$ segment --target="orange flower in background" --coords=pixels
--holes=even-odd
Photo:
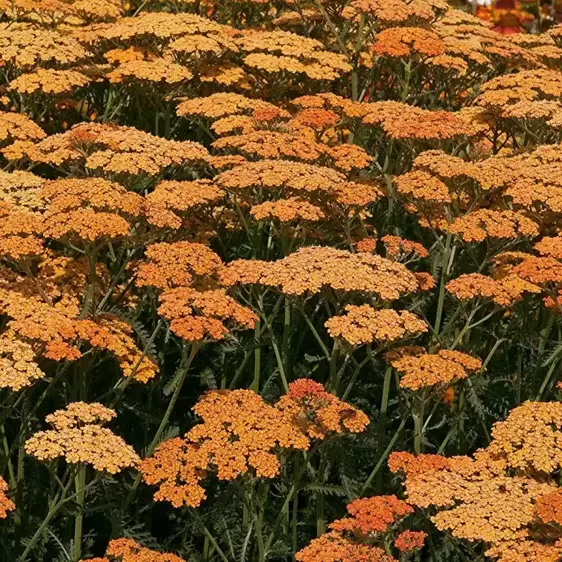
[[[478,273],[465,274],[447,283],[446,290],[460,300],[470,300],[479,298],[490,300],[496,304],[503,307],[509,307],[522,299],[525,293],[529,293],[534,294],[542,292],[542,289],[536,285],[525,280],[514,274],[509,274],[502,278],[498,279],[491,278]]]
[[[295,554],[295,559],[299,562],[352,562],[362,560],[370,562],[396,562],[396,559],[386,554],[383,548],[376,546],[372,546],[365,544],[355,543],[345,538],[339,532],[331,532],[323,534],[321,537],[312,540],[310,544]]]
[[[285,294],[299,296],[309,293],[318,293],[324,287],[330,287],[336,291],[350,292],[354,291],[377,294],[382,300],[395,300],[406,294],[417,291],[418,285],[416,278],[405,266],[378,256],[364,253],[355,254],[329,247],[311,247],[302,249],[276,262],[261,262],[257,260],[238,260],[226,265],[221,274],[221,280],[226,285],[255,283],[279,288]]]
[[[134,540],[129,538],[112,539],[108,545],[106,551],[106,557],[89,559],[80,561],[81,562],[185,562],[184,559],[172,554],[166,553],[161,553],[151,549],[142,546]]]
[[[321,208],[312,204],[305,200],[297,198],[291,198],[270,202],[265,202],[254,206],[249,210],[256,220],[275,219],[282,223],[298,221],[309,221],[314,222],[322,220],[325,216]]]
[[[450,232],[459,236],[466,242],[480,242],[486,239],[515,239],[527,237],[533,238],[539,235],[539,227],[535,222],[521,213],[506,210],[498,211],[490,209],[478,209],[454,220],[449,229]]]
[[[212,277],[218,273],[222,265],[221,259],[209,248],[203,244],[180,241],[173,243],[159,243],[148,246],[145,252],[145,260],[139,264],[136,270],[136,284],[140,287],[151,286],[160,289],[188,286],[207,277]]]
[[[152,192],[145,197],[144,213],[149,223],[159,228],[170,228],[177,229],[181,227],[184,218],[192,218],[192,212],[202,212],[207,207],[211,208],[224,197],[224,192],[208,180],[197,180],[193,181],[164,181],[159,183]]]
[[[188,341],[202,341],[206,339],[221,340],[233,329],[250,329],[254,327],[258,318],[251,310],[239,304],[223,290],[198,291],[187,287],[180,287],[166,290],[161,294],[158,313],[170,322],[170,329],[178,336]]]
[[[394,27],[383,30],[377,34],[375,42],[373,46],[373,51],[377,56],[394,57],[411,57],[416,55],[430,57],[441,55],[445,53],[445,45],[438,35],[431,31],[418,27]]]
[[[0,476],[0,519],[6,518],[9,512],[14,510],[16,506],[7,496],[6,493],[8,489],[8,486],[5,480]]]
[[[46,417],[46,421],[55,429],[38,432],[26,441],[25,448],[26,452],[42,461],[48,461],[62,456],[70,464],[92,464],[95,470],[108,472],[114,474],[128,468],[136,465],[139,459],[133,449],[121,438],[108,429],[101,425],[116,416],[115,412],[96,403],[88,404],[79,402],[72,403],[64,410],[60,410]]]
[[[283,395],[277,403],[276,407],[288,421],[294,424],[310,438],[325,439],[329,434],[340,433],[347,431],[355,433],[364,431],[369,423],[369,419],[364,413],[347,403],[340,400],[334,395],[327,392],[321,384],[309,379],[299,379],[289,384],[288,394]]]
[[[171,554],[160,553],[154,550],[143,547],[133,539],[121,538],[123,539],[115,539],[109,542],[106,552],[106,556],[113,558],[117,561],[122,562],[185,562],[181,557]]]
[[[375,342],[391,342],[417,336],[428,331],[428,326],[423,320],[414,314],[407,311],[396,311],[392,309],[377,310],[368,305],[357,306],[347,305],[345,315],[332,317],[325,324],[331,337],[342,339],[350,345],[355,346]]]
[[[429,254],[428,250],[421,244],[417,242],[401,238],[397,236],[390,235],[386,235],[380,239],[385,247],[388,256],[394,259],[399,260],[410,257],[419,258],[426,258]]]
[[[132,127],[95,123],[79,123],[65,133],[50,136],[35,144],[21,145],[21,154],[9,155],[21,157],[25,156],[34,162],[62,166],[80,166],[92,172],[105,173],[111,176],[117,175],[126,177],[146,174],[155,176],[173,167],[180,168],[188,164],[194,165],[206,163],[209,154],[202,145],[189,141],[177,141],[161,138]]]
[[[46,180],[29,172],[21,171],[8,172],[0,171],[0,202],[8,204],[8,208],[13,208],[17,207],[21,210],[34,211],[38,211],[44,209],[44,204],[38,195],[41,187]]]
[[[477,371],[483,366],[479,359],[458,351],[442,350],[436,353],[427,353],[422,349],[401,348],[387,354],[387,359],[396,370],[401,373],[400,386],[415,391],[426,388],[438,387],[465,379],[471,374]]]

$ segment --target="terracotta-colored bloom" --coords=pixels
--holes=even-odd
[[[159,314],[170,321],[170,329],[178,336],[188,341],[202,341],[206,339],[222,340],[231,329],[249,329],[254,327],[258,317],[250,310],[239,304],[223,290],[198,291],[188,287],[180,287],[178,288],[165,290],[160,298]]]
[[[396,311],[392,309],[377,310],[368,305],[359,306],[347,305],[345,315],[332,317],[324,324],[333,338],[341,338],[349,344],[355,346],[375,342],[391,342],[415,336],[428,331],[428,325],[417,316],[407,311]]]
[[[479,370],[482,365],[480,360],[464,353],[448,350],[442,350],[436,353],[425,353],[423,351],[411,353],[407,348],[405,352],[398,351],[389,353],[387,357],[392,366],[401,373],[400,386],[415,391],[425,388],[445,385],[454,382],[465,379],[472,373]]]
[[[176,507],[186,505],[197,507],[203,500],[206,494],[201,482],[209,471],[215,472],[220,480],[232,480],[249,472],[260,478],[271,478],[277,475],[280,466],[276,451],[279,447],[306,450],[309,446],[309,440],[282,412],[264,402],[260,396],[249,390],[212,391],[202,396],[193,409],[202,419],[202,423],[195,426],[182,438],[177,438],[166,441],[157,448],[154,454],[143,461],[140,466],[144,481],[150,485],[158,485],[158,490],[153,498],[157,501],[168,501]]]
[[[388,57],[409,57],[417,55],[425,57],[432,57],[445,54],[445,44],[435,32],[419,27],[393,27],[384,30],[378,33],[373,47],[373,50],[376,55]]]
[[[109,543],[106,551],[106,555],[110,561],[121,562],[185,562],[184,559],[172,554],[166,553],[161,553],[151,549],[142,546],[134,540],[129,538],[113,539]]]
[[[382,548],[375,546],[353,542],[345,538],[339,533],[334,531],[324,534],[320,537],[311,541],[309,545],[296,553],[295,558],[298,562],[355,562],[359,561],[372,562],[396,562],[394,558],[386,554]]]
[[[126,468],[135,466],[139,459],[134,450],[110,430],[101,425],[115,416],[115,412],[96,403],[89,404],[79,403],[72,403],[64,410],[60,410],[47,416],[46,420],[54,429],[38,432],[26,441],[25,449],[27,453],[43,461],[63,457],[70,464],[92,464],[95,470],[108,472],[114,474]]]
[[[148,246],[145,253],[145,260],[138,265],[136,272],[137,278],[136,282],[139,287],[150,286],[162,289],[191,285],[195,280],[215,275],[222,266],[222,262],[217,254],[203,244],[180,241],[172,243],[158,243]]]
[[[394,541],[394,545],[401,553],[409,553],[423,548],[427,534],[422,531],[410,531],[408,530],[401,533]]]
[[[386,235],[380,239],[385,247],[388,256],[393,259],[400,260],[407,258],[413,255],[414,257],[423,258],[427,257],[429,254],[428,250],[421,244],[417,242],[401,238],[397,236],[390,235]]]
[[[5,480],[0,476],[0,519],[3,519],[7,517],[8,512],[13,511],[16,507],[14,503],[7,497],[6,492],[8,490],[8,486]]]
[[[414,512],[413,508],[407,503],[392,495],[386,496],[377,496],[358,499],[348,504],[346,508],[350,517],[337,520],[330,524],[330,528],[336,531],[342,531],[357,532],[361,535],[367,535],[371,533],[385,533],[392,526],[406,516]]]
[[[562,526],[562,492],[560,489],[554,492],[540,498],[536,503],[536,512],[541,521],[548,524],[554,524]]]
[[[329,434],[346,432],[363,432],[369,423],[369,418],[361,411],[349,404],[340,400],[334,395],[327,392],[322,385],[309,379],[299,379],[289,384],[288,394],[283,395],[276,405],[288,421],[296,425],[310,438],[325,439]]]

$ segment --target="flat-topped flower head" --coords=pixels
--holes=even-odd
[[[359,21],[361,15],[369,16],[369,22],[373,25],[383,28],[392,26],[430,23],[435,20],[437,16],[449,9],[448,3],[443,0],[415,0],[411,1],[405,0],[352,0],[344,9],[342,13],[343,17],[347,19],[351,19]]]
[[[221,340],[231,331],[238,329],[253,329],[258,318],[251,310],[239,304],[222,289],[204,291],[200,291],[187,287],[181,287],[166,290],[161,294],[158,313],[169,322],[171,331],[181,338],[188,341]]]
[[[466,300],[481,299],[491,301],[501,307],[509,307],[521,300],[526,293],[535,294],[542,292],[541,288],[534,284],[529,282],[515,274],[509,274],[502,278],[496,279],[477,273],[464,274],[448,282],[446,286],[447,291],[460,300]]]
[[[46,133],[28,117],[22,113],[0,112],[0,146],[5,147],[13,143],[24,142],[38,141],[46,137]],[[6,154],[6,148],[2,151]]]
[[[436,353],[426,353],[422,348],[418,350],[411,350],[407,348],[402,348],[387,354],[387,359],[390,363],[401,375],[400,386],[413,391],[418,391],[422,389],[435,387],[440,388],[445,385],[465,379],[471,374],[477,371],[483,366],[479,359],[458,351],[442,350]]]
[[[54,429],[38,432],[26,441],[25,448],[26,452],[42,461],[49,461],[62,456],[70,464],[90,464],[98,471],[104,471],[114,474],[128,468],[136,465],[139,459],[134,451],[124,440],[102,425],[116,415],[114,411],[96,403],[88,404],[79,402],[72,403],[64,410],[60,410],[48,416],[46,420]]]
[[[303,199],[294,197],[286,199],[280,199],[276,201],[269,201],[252,206],[250,212],[255,219],[259,221],[264,220],[275,220],[281,223],[288,223],[300,221],[316,222],[325,218],[325,215],[321,208]]]
[[[40,94],[45,94],[52,96],[68,95],[72,94],[77,90],[84,87],[90,83],[91,79],[86,75],[74,70],[67,70],[45,69],[40,68],[32,72],[22,74],[10,82],[9,88],[25,96]]]
[[[539,235],[539,226],[531,219],[521,213],[507,210],[479,209],[468,213],[454,220],[449,228],[450,232],[457,235],[466,242],[479,242],[489,239],[514,240],[522,238],[532,238]]]
[[[7,259],[11,261],[19,261],[40,256],[44,252],[43,243],[41,236],[43,232],[43,221],[41,215],[22,209],[18,206],[6,203],[0,201],[0,258]]]
[[[140,262],[136,270],[136,284],[140,287],[155,287],[159,289],[164,289],[176,287],[186,287],[199,280],[215,276],[222,267],[222,262],[219,256],[204,244],[181,241],[169,243],[164,242],[153,244],[147,247],[144,261]]]
[[[10,172],[0,171],[0,202],[6,203],[12,207],[16,207],[21,210],[34,211],[43,210],[44,205],[38,194],[42,185],[46,180],[30,172],[22,171],[16,171]]]
[[[386,553],[383,548],[376,546],[354,542],[344,537],[338,532],[333,531],[324,534],[318,538],[314,539],[305,547],[295,554],[295,559],[299,562],[353,562],[357,561],[374,562],[396,562],[396,559]]]
[[[120,185],[101,178],[64,178],[45,183],[39,194],[46,207],[44,218],[44,236],[57,239],[92,242],[106,238],[115,239],[129,235],[133,224],[141,214],[144,202],[140,195],[129,192]]]
[[[277,452],[281,449],[307,450],[309,446],[309,440],[294,423],[276,408],[265,403],[259,395],[249,390],[211,391],[202,396],[193,409],[203,421],[191,429],[184,437],[166,441],[157,448],[154,454],[143,461],[139,467],[146,484],[159,486],[154,497],[155,501],[167,501],[176,507],[184,505],[196,507],[202,502],[206,494],[201,482],[209,472],[214,472],[220,480],[230,481],[249,473],[259,478],[273,478],[278,474],[280,466]]]
[[[392,27],[381,31],[376,35],[376,39],[372,49],[375,54],[382,57],[389,57],[398,58],[419,56],[420,57],[432,57],[445,54],[445,44],[441,38],[434,32],[420,27]]]
[[[332,338],[340,338],[350,345],[357,346],[372,343],[378,343],[383,344],[417,336],[428,331],[428,326],[423,320],[414,314],[407,311],[398,311],[391,309],[384,309],[378,310],[368,305],[357,306],[353,305],[346,305],[346,315],[332,317],[324,324]]]
[[[556,402],[536,402],[528,401],[512,410],[505,421],[496,423],[492,430],[492,441],[487,449],[490,454],[506,459],[508,466],[514,469],[533,474],[537,472],[551,474],[559,470],[562,466],[562,403]]]
[[[281,397],[276,406],[289,421],[299,427],[303,433],[312,439],[324,439],[331,435],[347,432],[356,433],[364,431],[369,423],[369,419],[364,413],[353,406],[339,399],[334,395],[326,391],[321,384],[309,379],[298,379],[290,384],[287,393]]]
[[[155,550],[144,547],[133,539],[129,538],[112,539],[107,546],[106,553],[104,558],[97,558],[80,561],[83,562],[185,562],[183,558],[169,553],[162,553]]]
[[[199,118],[212,121],[226,117],[235,115],[242,116],[251,116],[254,110],[259,109],[266,109],[277,110],[276,106],[263,100],[251,98],[240,94],[228,92],[219,92],[206,97],[199,97],[183,101],[178,104],[177,111],[178,116],[195,118]]]
[[[87,58],[89,54],[78,41],[66,34],[60,33],[54,29],[45,29],[31,23],[21,23],[9,22],[0,24],[0,59],[4,64],[19,70],[31,69],[39,66],[44,67],[50,66],[63,67],[71,65]]]
[[[307,294],[315,294],[321,291],[323,287],[329,287],[336,291],[347,292],[359,292],[377,295],[383,300],[395,300],[408,293],[416,292],[418,288],[416,277],[403,265],[378,256],[365,253],[353,254],[344,250],[327,247],[310,247],[301,249],[285,258],[274,262],[264,262],[257,260],[237,260],[227,265],[221,274],[222,282],[227,285],[244,284],[259,284],[276,287],[287,295],[300,296]]]
[[[158,228],[180,229],[185,220],[193,219],[195,214],[203,213],[205,209],[211,210],[226,194],[212,182],[208,180],[196,180],[194,181],[164,181],[157,184],[154,190],[145,197],[144,213],[148,222]]]
[[[193,78],[192,72],[186,67],[165,58],[154,58],[150,60],[134,60],[124,62],[107,74],[107,79],[112,83],[133,86],[143,85],[154,89],[163,85],[174,86],[181,84],[185,86],[187,82]]]
[[[88,171],[87,175],[93,172],[110,176],[121,176],[125,178],[144,175],[157,176],[168,171],[179,170],[188,165],[201,165],[207,161],[208,153],[203,146],[195,142],[168,140],[131,127],[97,123],[79,123],[65,133],[53,135],[36,144],[28,144],[22,148],[20,158],[24,156],[37,163],[44,163],[59,166],[72,166],[75,173],[77,165]]]
[[[442,111],[432,111],[393,101],[383,101],[366,104],[363,112],[362,123],[368,127],[379,127],[388,138],[403,140],[438,141],[447,140],[456,138],[469,137],[475,134],[475,129],[458,115],[454,112]]]
[[[30,386],[37,380],[44,378],[45,374],[39,367],[36,361],[36,355],[32,346],[28,343],[19,340],[5,333],[0,338],[0,388],[9,388],[15,392]]]

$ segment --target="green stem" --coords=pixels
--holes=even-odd
[[[388,415],[387,416],[391,381],[392,379],[392,366],[388,366],[385,372],[382,395],[380,417],[378,431],[378,446],[381,447],[385,441],[386,427]],[[379,472],[377,476],[376,489],[378,494],[382,492],[382,472]]]
[[[377,463],[362,487],[360,492],[360,496],[363,496],[382,467],[393,448],[401,433],[406,424],[406,418],[403,418],[399,426],[387,447],[379,459]]]
[[[82,547],[83,521],[84,513],[85,490],[86,476],[86,465],[80,465],[75,478],[75,484],[76,498],[78,506],[78,511],[75,517],[74,537],[73,562],[77,562],[81,559]]]
[[[187,377],[190,367],[199,348],[197,344],[192,343],[189,355],[185,362],[185,366],[176,386],[167,408],[156,433],[146,452],[146,456],[151,456],[156,447],[160,442],[161,437],[167,427],[170,418],[181,392],[184,383]],[[141,474],[139,473],[136,477],[130,492],[123,507],[123,511],[129,506],[141,481]],[[185,358],[185,350],[184,355]]]
[[[425,391],[421,397],[417,397],[418,402],[417,406],[412,414],[414,422],[414,450],[416,454],[421,454],[423,451],[424,418],[425,400]]]
[[[449,232],[446,237],[446,241],[441,268],[442,266],[437,310],[436,314],[436,318],[434,326],[434,335],[438,337],[441,326],[443,313],[445,294],[445,287],[447,279],[447,271],[451,248],[452,236]]]

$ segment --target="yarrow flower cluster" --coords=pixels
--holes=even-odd
[[[275,405],[269,405],[258,395],[251,390],[211,391],[202,397],[193,409],[203,422],[193,427],[183,438],[170,439],[161,444],[151,456],[142,461],[140,469],[146,484],[159,486],[154,498],[158,501],[168,501],[176,507],[186,505],[197,507],[206,498],[206,491],[201,484],[209,472],[214,472],[220,480],[232,480],[249,473],[258,478],[273,478],[278,474],[280,465],[279,453],[289,450],[308,450],[311,439],[325,439],[328,434],[363,431],[369,421],[366,415],[327,392],[318,384],[311,381],[303,380],[292,383],[287,394]]]
[[[91,464],[95,470],[108,472],[114,474],[128,468],[136,465],[139,459],[134,451],[124,440],[102,425],[115,417],[116,412],[97,403],[73,402],[66,409],[57,411],[47,416],[46,421],[54,428],[46,431],[40,431],[27,440],[25,447],[27,453],[42,461],[51,460],[61,456],[70,464]]]

